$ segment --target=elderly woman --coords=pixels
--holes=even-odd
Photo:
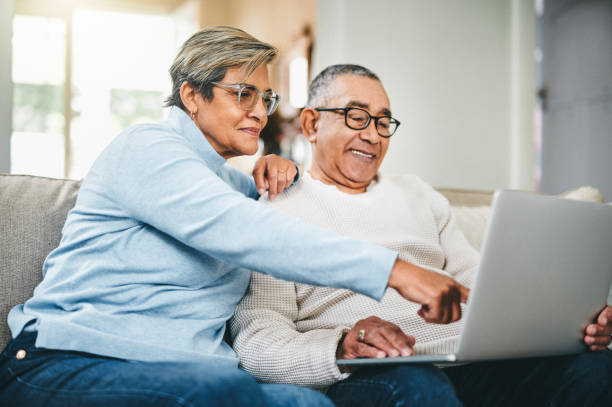
[[[167,104],[171,107],[167,120],[160,123],[135,126],[121,133],[97,159],[82,185],[75,207],[68,215],[60,245],[47,257],[43,269],[44,278],[31,299],[11,310],[8,322],[14,337],[0,358],[0,405],[39,406],[77,406],[325,405],[331,402],[322,395],[308,389],[283,385],[260,385],[249,375],[238,368],[235,353],[223,340],[225,325],[247,288],[250,276],[246,268],[284,279],[319,285],[343,287],[380,299],[389,284],[407,298],[423,304],[425,318],[444,323],[459,318],[451,311],[468,292],[455,281],[398,260],[396,252],[334,234],[275,211],[255,201],[267,189],[271,197],[290,185],[297,173],[293,163],[273,156],[264,157],[256,165],[254,179],[224,165],[227,158],[256,152],[261,129],[278,104],[278,96],[269,87],[267,66],[277,50],[236,28],[213,27],[194,34],[181,48],[170,70],[174,88]]]

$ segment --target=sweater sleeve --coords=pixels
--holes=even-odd
[[[309,284],[348,288],[378,299],[382,298],[397,254],[393,251],[358,240],[341,236],[265,206],[237,191],[220,178],[195,151],[174,134],[142,131],[124,138],[126,142],[113,144],[114,150],[109,152],[109,169],[105,172],[107,193],[120,209],[138,224],[150,225],[184,244],[219,260],[280,278]]]
[[[313,387],[326,387],[348,376],[340,372],[335,362],[336,349],[343,333],[348,331],[351,327],[338,327],[330,329],[315,329],[304,332],[297,331],[295,322],[299,316],[295,284],[253,272],[249,290],[239,305],[231,323],[231,332],[234,339],[233,346],[239,357],[242,367],[261,381],[292,384]]]
[[[253,199],[258,199],[259,195],[253,177],[248,175],[237,169],[232,167],[228,164],[224,164],[218,174],[221,179],[236,189],[236,190],[242,192],[246,196]]]
[[[470,245],[465,236],[458,226],[454,213],[447,199],[440,193],[429,187],[431,191],[431,208],[439,230],[439,239],[440,245],[445,254],[445,263],[443,270],[460,283],[468,287],[472,284],[480,259],[479,253]]]

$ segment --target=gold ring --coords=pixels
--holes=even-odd
[[[362,342],[364,339],[365,335],[365,331],[366,330],[362,329],[358,331],[358,340]]]

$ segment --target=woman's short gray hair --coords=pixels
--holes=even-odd
[[[252,74],[258,67],[265,63],[269,63],[277,54],[278,50],[273,46],[258,40],[249,34],[239,29],[225,26],[212,26],[204,29],[191,36],[181,47],[169,71],[172,81],[172,92],[165,102],[165,106],[178,106],[185,111],[185,107],[180,96],[180,88],[185,81],[200,92],[205,100],[213,100],[212,82],[221,81],[224,77],[228,68],[242,66],[245,78]]]
[[[312,80],[308,93],[308,99],[306,107],[310,108],[323,107],[326,103],[329,96],[328,93],[328,89],[335,78],[341,75],[354,75],[367,77],[376,80],[380,82],[380,78],[372,71],[362,66],[353,64],[339,64],[329,66],[322,71]]]

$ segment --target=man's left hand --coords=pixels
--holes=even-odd
[[[588,325],[585,330],[584,342],[591,351],[598,351],[605,350],[611,341],[612,329],[612,306],[608,305],[600,312],[595,321],[595,323]]]
[[[294,162],[280,157],[274,154],[270,154],[259,158],[256,163],[253,170],[253,175],[258,193],[262,196],[268,189],[268,198],[272,200],[285,189],[291,185],[297,173],[297,168]]]

